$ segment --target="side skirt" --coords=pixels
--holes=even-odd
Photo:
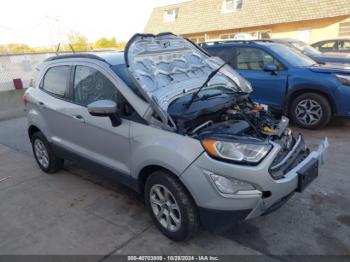
[[[102,175],[112,179],[119,183],[120,183],[130,188],[139,193],[140,193],[139,181],[131,176],[127,175],[116,170],[105,166],[101,164],[81,156],[68,150],[64,148],[51,143],[50,145],[54,152],[58,157],[72,161],[72,162],[76,162],[86,169],[91,169],[97,172],[102,174]]]

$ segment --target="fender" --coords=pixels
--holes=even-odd
[[[323,77],[319,79],[316,79],[312,82],[305,82],[302,78],[298,78],[297,76],[293,76],[289,78],[288,89],[286,95],[284,106],[284,112],[288,112],[288,109],[291,102],[296,96],[303,93],[312,92],[320,94],[326,97],[330,103],[332,108],[333,112],[337,111],[336,105],[334,97],[334,93],[338,90],[330,88],[335,85],[328,83]]]
[[[155,165],[166,169],[173,173],[174,175],[179,176],[205,151],[199,140],[151,126],[142,125],[134,122],[135,123],[131,123],[130,132],[131,134],[130,143],[132,155],[130,157],[131,174],[136,178],[139,176],[141,170],[145,167]]]

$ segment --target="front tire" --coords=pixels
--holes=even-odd
[[[41,169],[46,173],[51,173],[49,174],[55,173],[62,169],[63,168],[64,160],[55,156],[55,155],[48,142],[44,135],[40,132],[36,132],[31,136],[31,140],[34,157],[35,157],[36,161]]]
[[[302,128],[309,129],[316,129],[324,127],[330,122],[332,114],[332,110],[330,105],[327,99],[323,96],[319,94],[315,93],[305,93],[296,97],[292,102],[290,108],[290,115],[294,124]]]
[[[195,235],[199,228],[199,217],[197,208],[192,198],[181,183],[169,173],[164,171],[156,171],[147,179],[145,187],[145,201],[153,221],[159,230],[170,239],[177,241],[184,241],[189,239]]]

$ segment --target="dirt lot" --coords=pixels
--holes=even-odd
[[[330,143],[328,159],[317,180],[302,194],[297,194],[279,210],[272,214],[239,224],[222,234],[216,235],[203,231],[194,239],[186,243],[175,243],[162,236],[152,224],[144,206],[137,194],[97,174],[91,173],[76,164],[68,163],[63,171],[58,174],[50,176],[42,173],[34,161],[26,134],[26,125],[24,117],[0,122],[0,179],[10,177],[0,183],[0,254],[99,254],[107,258],[113,254],[259,254],[271,255],[324,254],[350,255],[350,121],[336,121],[329,127],[320,131],[309,131],[294,129],[295,132],[303,132],[311,149],[315,147],[324,136],[328,136]]]

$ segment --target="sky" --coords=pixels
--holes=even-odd
[[[17,43],[24,43],[36,47],[56,45],[60,42],[65,42],[67,33],[71,31],[75,31],[79,32],[87,37],[90,43],[101,37],[116,37],[117,41],[127,41],[134,33],[143,32],[148,19],[154,7],[180,2],[184,2],[184,0],[94,0],[61,0],[57,1],[49,0],[6,0],[2,5],[2,10],[0,18],[0,44]]]

